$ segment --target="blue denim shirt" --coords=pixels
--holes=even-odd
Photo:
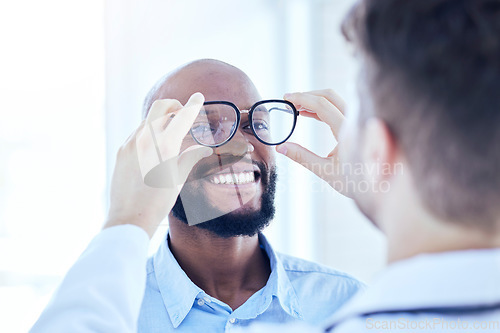
[[[363,285],[351,276],[324,266],[289,256],[275,253],[265,237],[261,233],[258,240],[270,259],[271,272],[267,284],[253,295],[242,305],[234,311],[226,304],[207,294],[192,282],[179,265],[170,250],[167,241],[163,242],[156,254],[147,263],[147,284],[138,324],[138,332],[227,332],[236,327],[247,326],[255,322],[274,323],[287,323],[295,321],[304,321],[314,324],[320,324],[356,293]]]

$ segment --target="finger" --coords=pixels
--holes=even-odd
[[[148,186],[156,188],[176,188],[180,190],[184,184],[188,176],[195,164],[205,157],[210,156],[213,152],[212,148],[199,145],[192,146],[187,149],[179,156],[175,156],[160,163],[155,165],[144,174],[143,175],[144,181]]]
[[[127,146],[128,146],[132,143],[136,144],[135,143],[137,138],[141,135],[142,135],[143,129],[145,125],[145,121],[143,120],[137,128],[131,133],[122,146],[122,147]]]
[[[306,92],[306,94],[311,94],[317,96],[323,97],[325,98],[335,106],[341,113],[345,115],[346,103],[343,98],[332,89],[326,89],[322,90],[317,90]]]
[[[179,179],[181,183],[178,185],[183,185],[185,182],[189,174],[195,165],[202,159],[210,156],[214,153],[212,148],[199,145],[195,145],[186,149],[179,157],[178,161]]]
[[[153,169],[154,167],[163,162],[162,154],[158,145],[156,136],[155,131],[152,126],[152,124],[144,124],[142,130],[137,134],[136,141],[137,156],[139,163],[140,169],[143,177]]]
[[[294,93],[292,94],[286,94],[284,98],[300,108],[308,110],[312,113],[316,113],[321,121],[325,122],[331,129],[336,139],[338,139],[338,135],[342,124],[344,120],[344,116],[340,110],[326,98],[322,96],[319,96],[308,93]]]
[[[159,100],[155,107],[152,107],[152,111],[156,113],[151,117],[159,116],[162,112],[164,115],[145,126],[137,141],[138,151],[138,155],[141,171],[144,176],[150,173],[159,164],[165,163],[169,165],[173,159],[177,160],[182,142],[203,104],[204,98],[202,94],[198,93],[193,95],[183,108],[176,112],[176,116],[172,119],[164,131],[162,127],[165,122],[166,113],[168,113],[168,109],[176,108],[180,103],[175,100]]]
[[[330,161],[327,159],[319,156],[307,149],[296,143],[287,142],[281,145],[277,146],[276,151],[284,155],[305,167],[323,179],[323,177],[325,166]]]
[[[182,108],[182,104],[178,101],[174,99],[161,99],[154,101],[149,111],[148,115],[146,119],[146,123],[152,125],[155,132],[160,132],[165,128],[165,124],[171,119],[169,114],[174,113]]]
[[[321,121],[321,120],[316,113],[312,112],[309,110],[303,108],[298,110],[301,116],[308,117],[306,118],[311,118],[316,120]]]
[[[157,141],[169,144],[169,150],[171,154],[178,155],[184,138],[188,133],[199,113],[204,103],[204,96],[200,93],[195,93],[190,98],[184,107],[180,110],[177,113],[165,130],[161,134]],[[172,157],[170,156],[165,156],[165,158]]]
[[[318,96],[320,96],[324,97],[332,103],[341,113],[345,115],[346,103],[343,98],[332,89],[325,89],[323,90],[319,90],[309,91],[308,93]]]

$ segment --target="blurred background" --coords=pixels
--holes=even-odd
[[[251,77],[264,98],[281,98],[285,92],[332,88],[339,92],[353,106],[356,102],[352,87],[354,83],[354,65],[340,31],[340,22],[354,0],[211,0],[109,0],[103,1],[23,0],[0,3],[0,74],[0,332],[26,332],[36,319],[67,270],[102,226],[106,212],[108,187],[117,149],[140,122],[142,102],[149,89],[164,74],[185,63],[199,58],[215,58],[239,67]],[[278,155],[277,217],[266,233],[278,251],[322,263],[347,272],[368,283],[385,264],[385,240],[358,211],[351,201],[337,194],[310,172]],[[317,153],[326,155],[336,144],[327,127],[310,119],[300,118],[295,132],[290,140],[302,144]],[[163,239],[167,226],[161,226],[151,245],[151,254]]]

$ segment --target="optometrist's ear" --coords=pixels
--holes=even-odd
[[[361,157],[367,171],[368,171],[364,178],[370,177],[374,181],[378,182],[389,179],[393,173],[394,165],[398,160],[399,149],[396,141],[392,133],[386,123],[378,118],[374,117],[367,120],[361,131]]]

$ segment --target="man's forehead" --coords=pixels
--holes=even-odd
[[[235,104],[240,108],[247,109],[257,101],[260,100],[260,96],[256,88],[247,76],[242,72],[238,70],[228,70],[225,68],[202,68],[186,70],[182,70],[167,78],[159,90],[158,98],[174,98],[185,104],[191,95],[196,92],[201,92],[205,97],[206,101],[222,100],[231,102]]]

